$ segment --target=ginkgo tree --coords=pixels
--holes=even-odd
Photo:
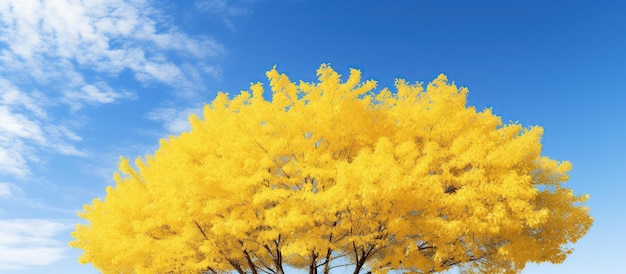
[[[518,272],[529,262],[561,263],[572,250],[570,246],[585,234],[593,222],[586,205],[587,195],[576,195],[564,185],[572,165],[566,161],[560,162],[541,155],[542,127],[524,127],[517,123],[506,124],[489,109],[478,111],[466,102],[468,90],[448,82],[442,74],[426,86],[396,79],[394,92],[386,88],[376,92],[376,81],[362,81],[360,71],[352,69],[346,81],[327,64],[317,70],[318,82],[293,82],[274,68],[266,73],[271,89],[271,101],[265,98],[262,83],[255,83],[233,98],[222,92],[204,110],[202,117],[190,115],[190,131],[161,141],[157,152],[132,161],[123,157],[114,178],[116,187],[107,187],[104,200],[96,199],[78,215],[88,222],[77,226],[71,246],[84,250],[78,261],[92,264],[104,273],[284,273],[285,269],[329,273],[338,266],[349,264],[355,273],[370,271],[374,273],[398,272],[431,273],[457,268],[465,272]]]

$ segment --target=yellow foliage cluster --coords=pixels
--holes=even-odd
[[[284,272],[283,266],[328,272],[335,262],[350,261],[358,272],[366,267],[377,274],[392,270],[419,273],[444,271],[455,266],[469,272],[516,272],[530,262],[562,262],[570,250],[567,246],[584,235],[592,223],[585,202],[587,196],[578,196],[562,185],[568,178],[570,162],[558,162],[541,155],[542,128],[505,124],[487,108],[480,112],[466,105],[467,90],[449,83],[443,74],[426,86],[396,80],[394,93],[386,88],[375,93],[376,81],[362,81],[359,70],[351,70],[346,82],[329,65],[322,65],[317,72],[319,83],[293,82],[274,68],[267,73],[272,99],[266,101],[262,84],[258,83],[231,99],[221,92],[211,104],[205,106],[203,117],[190,116],[191,130],[163,141],[155,154],[135,160],[132,167],[128,159],[122,159],[114,188],[109,186],[104,201],[96,199],[79,214],[89,224],[78,225],[70,245],[84,250],[79,262],[92,264],[105,273],[163,273]]]

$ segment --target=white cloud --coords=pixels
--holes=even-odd
[[[209,13],[215,16],[221,20],[229,29],[233,31],[235,30],[235,26],[233,22],[233,18],[250,14],[251,10],[248,6],[255,1],[251,0],[200,0],[195,3],[196,7],[199,11]]]
[[[0,183],[0,198],[5,198],[3,199],[10,198],[13,196],[11,187],[12,188],[11,184],[7,183]]]
[[[191,107],[189,108],[180,109],[174,108],[159,108],[154,110],[148,114],[148,118],[154,121],[161,122],[166,130],[171,134],[179,134],[182,132],[190,130],[190,124],[188,118],[191,114],[195,114],[201,117],[203,111],[203,107]]]
[[[125,99],[136,98],[136,96],[133,92],[125,91],[115,91],[104,82],[100,82],[92,84],[87,84],[75,90],[67,91],[62,101],[66,101],[73,111],[76,111],[82,108],[84,104],[95,105],[114,103],[120,99]]]
[[[32,140],[40,143],[44,141],[43,133],[39,125],[35,122],[30,120],[25,116],[21,114],[17,113],[13,113],[7,106],[0,106],[0,123],[2,126],[0,129],[0,136],[12,136],[24,139]]]
[[[212,57],[223,53],[224,49],[219,43],[208,37],[191,37],[158,21],[159,17],[158,11],[150,7],[147,1],[102,0],[98,1],[60,0],[9,0],[0,5],[0,26],[1,42],[7,45],[7,49],[2,51],[2,57],[11,69],[28,69],[36,80],[43,82],[65,77],[65,71],[77,72],[69,82],[70,86],[83,86],[87,80],[79,71],[85,69],[108,73],[114,75],[126,69],[132,71],[140,81],[156,81],[171,85],[177,85],[186,81],[185,72],[170,58],[164,58],[162,54],[173,54],[178,56],[194,58],[199,66],[205,66],[206,57]]]
[[[31,174],[30,164],[38,161],[42,150],[68,155],[86,155],[75,144],[83,139],[65,122],[60,121],[50,109],[64,107],[75,113],[87,106],[97,106],[137,98],[137,92],[123,88],[117,81],[119,74],[128,72],[143,85],[157,83],[169,86],[176,96],[188,98],[203,90],[207,76],[219,77],[219,67],[210,64],[211,58],[222,55],[226,49],[211,37],[187,35],[167,22],[168,15],[153,7],[152,1],[140,0],[0,0],[0,91],[0,173],[21,177]]]
[[[27,93],[20,90],[7,80],[0,77],[0,174],[7,174],[22,178],[28,176],[31,172],[27,162],[37,162],[39,158],[37,154],[37,148],[42,148],[66,155],[85,155],[70,142],[80,141],[80,137],[66,125],[58,124],[50,124],[50,118],[45,108],[46,96],[38,92]]]
[[[42,93],[34,92],[30,95],[20,91],[14,86],[9,82],[6,79],[0,78],[0,103],[4,105],[21,107],[28,111],[29,111],[39,118],[42,118],[47,116],[46,112],[40,102],[46,99]]]
[[[48,265],[64,258],[65,254],[68,250],[65,243],[55,239],[59,233],[68,231],[71,227],[68,222],[38,219],[6,219],[0,221],[0,262],[0,270],[12,270],[25,268],[31,266],[39,266]]]
[[[5,148],[0,146],[0,173],[13,175],[19,177],[24,177],[30,174],[30,170],[25,160],[22,156],[23,151],[19,148]]]
[[[23,189],[22,189],[15,184],[6,182],[0,182],[0,199],[11,200],[17,200],[19,201],[24,200],[24,193]]]
[[[4,106],[0,106],[0,174],[8,174],[20,177],[24,177],[31,174],[27,164],[27,159],[32,155],[30,146],[24,144],[28,141],[40,142],[44,139],[41,130],[37,124],[30,121],[22,115],[12,113]]]

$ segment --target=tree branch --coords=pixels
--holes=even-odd
[[[244,249],[243,252],[245,256],[249,266],[252,272],[252,274],[258,274],[257,269],[257,267],[253,262],[247,250]]]
[[[206,234],[199,224],[194,219],[193,221],[196,225],[197,227],[200,231],[204,237],[204,238],[208,240],[208,238]]]

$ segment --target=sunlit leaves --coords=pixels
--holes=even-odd
[[[202,117],[190,116],[191,131],[163,140],[155,154],[133,162],[122,158],[115,188],[108,188],[104,202],[96,200],[79,215],[90,223],[76,228],[71,245],[84,250],[80,262],[91,263],[105,273],[179,273],[263,271],[281,273],[284,265],[315,271],[327,271],[334,265],[350,261],[357,272],[364,267],[382,273],[392,270],[423,272],[443,271],[452,267],[478,272],[513,272],[522,269],[527,262],[562,262],[569,251],[567,247],[585,234],[592,222],[584,203],[587,197],[575,195],[563,186],[572,164],[553,160],[541,155],[542,128],[503,123],[490,109],[479,111],[466,105],[468,90],[451,84],[443,74],[425,87],[398,78],[393,92],[388,89],[375,92],[376,81],[362,81],[360,71],[352,69],[346,81],[326,64],[317,69],[318,83],[294,82],[274,68],[267,73],[272,99],[266,101],[262,83],[252,83],[250,89],[233,97],[220,93],[210,105],[206,105]]]

